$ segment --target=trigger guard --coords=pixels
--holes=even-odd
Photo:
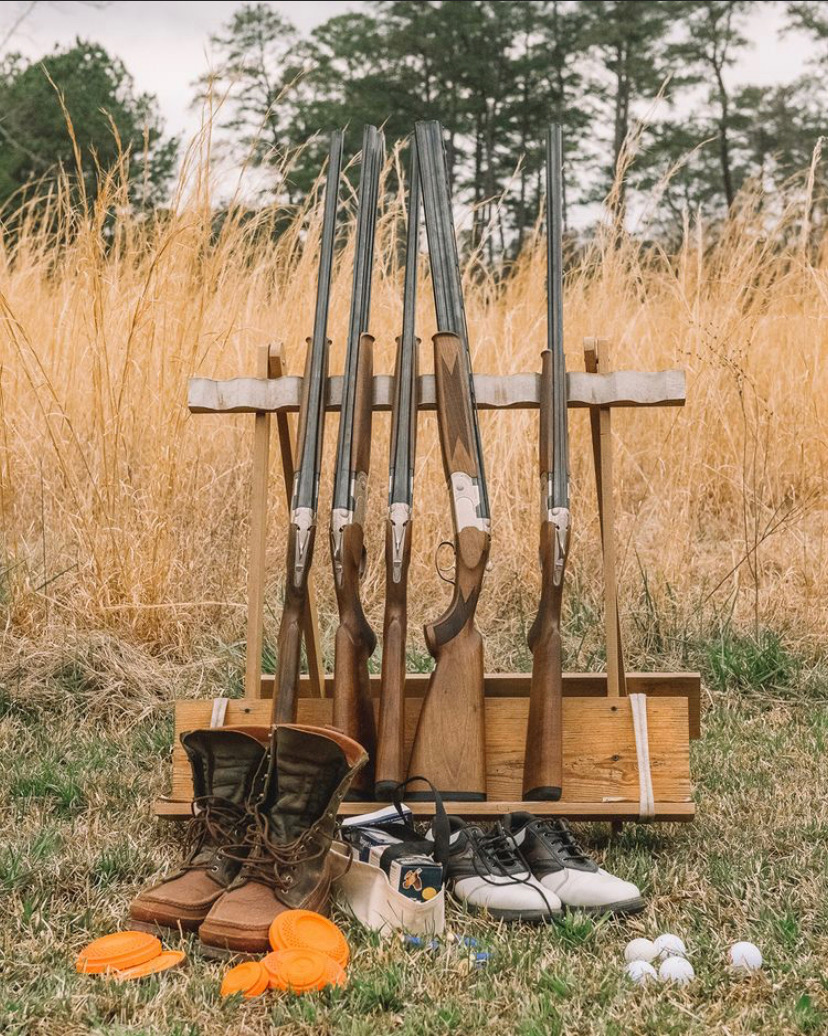
[[[457,550],[455,545],[452,541],[444,540],[438,544],[435,550],[434,560],[435,568],[439,577],[444,581],[453,586],[456,584],[456,578],[448,578],[444,573],[444,569],[439,566],[439,551],[444,547],[449,547],[452,551],[455,561],[455,573],[456,571],[456,562]]]

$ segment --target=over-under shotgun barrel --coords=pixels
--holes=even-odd
[[[560,626],[564,575],[569,543],[570,523],[569,496],[569,463],[566,374],[563,335],[562,219],[562,143],[560,126],[549,127],[546,150],[548,347],[542,355],[539,450],[541,503],[540,559],[541,565],[541,597],[537,615],[529,633],[528,641],[533,657],[529,715],[524,768],[523,793],[525,799],[557,801],[562,795],[562,650]]]
[[[408,212],[402,331],[397,341],[393,403],[392,407],[389,476],[389,503],[385,543],[386,589],[383,637],[381,692],[376,767],[376,797],[386,801],[406,775],[406,761],[404,751],[404,712],[407,626],[407,584],[411,550],[414,465],[416,448],[417,406],[417,351],[419,342],[415,333],[416,295],[420,230],[420,183],[416,144],[412,139],[410,153]]]
[[[331,136],[325,189],[316,302],[313,331],[306,357],[297,442],[297,465],[293,482],[286,566],[286,589],[278,643],[278,681],[274,704],[274,722],[295,722],[302,635],[302,623],[306,605],[308,577],[311,568],[316,531],[319,481],[323,443],[329,342],[327,332],[339,186],[344,135],[342,131],[335,131]]]
[[[485,800],[486,794],[483,664],[483,642],[473,620],[490,549],[490,516],[476,406],[469,344],[442,131],[438,122],[419,122],[415,130],[421,178],[430,263],[438,329],[433,341],[438,421],[444,469],[451,496],[455,533],[455,579],[452,600],[444,615],[425,628],[426,643],[436,662],[423,702],[409,765],[409,774],[427,777],[445,797],[454,800]]]
[[[380,175],[385,155],[382,135],[374,126],[366,126],[363,135],[362,162],[359,187],[352,298],[343,385],[330,532],[335,587],[340,621],[335,640],[333,724],[361,743],[368,752],[370,761],[351,786],[351,799],[373,798],[376,739],[367,662],[376,647],[376,638],[365,617],[360,596],[360,582],[365,560],[364,522],[370,461],[373,373],[373,339],[368,332],[370,315],[371,282]]]

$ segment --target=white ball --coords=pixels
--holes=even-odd
[[[668,982],[680,985],[687,985],[694,979],[695,973],[691,964],[686,958],[679,956],[668,956],[662,962],[659,968],[658,977],[661,982]]]
[[[736,972],[743,972],[748,973],[760,970],[763,963],[762,953],[756,945],[746,941],[740,941],[730,947],[729,954],[731,969]]]
[[[660,960],[671,956],[687,957],[687,952],[685,944],[681,938],[671,933],[663,933],[656,938],[654,942],[656,953]]]
[[[652,981],[656,981],[658,977],[656,970],[649,962],[641,959],[635,959],[626,964],[625,970],[625,974],[635,985],[645,985]]]
[[[630,962],[640,961],[647,962],[654,960],[658,952],[656,946],[651,940],[639,937],[632,940],[628,943],[625,949],[624,954],[625,961]]]

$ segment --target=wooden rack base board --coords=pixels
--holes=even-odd
[[[489,801],[477,803],[447,803],[448,811],[479,819],[492,818],[513,810],[525,809],[541,815],[560,815],[575,819],[635,820],[638,816],[639,781],[629,699],[606,696],[606,674],[564,674],[564,784],[566,799],[557,803],[526,803],[520,801],[523,753],[528,712],[529,674],[492,674],[486,677],[487,785]],[[656,820],[690,821],[696,813],[691,796],[689,740],[699,735],[699,674],[631,674],[627,674],[628,691],[648,694],[648,724]],[[170,796],[155,802],[156,815],[172,819],[189,817],[192,791],[188,762],[178,739],[181,732],[211,725],[212,701],[182,701],[176,705],[172,787]],[[269,724],[272,703],[265,697],[229,700],[224,725]],[[310,681],[304,680],[300,693],[298,721],[321,726],[331,722],[332,704],[330,697],[311,697]],[[412,742],[428,676],[412,673],[406,683],[406,745]],[[373,810],[381,803],[344,803],[341,815],[352,815]],[[434,811],[429,803],[412,804],[415,814],[427,815]],[[262,693],[272,695],[273,681],[263,678]],[[375,709],[378,705],[379,677],[372,680]]]

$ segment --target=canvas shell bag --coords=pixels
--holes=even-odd
[[[336,878],[334,884],[340,903],[362,924],[386,937],[400,931],[420,936],[439,936],[445,931],[445,876],[447,868],[450,832],[448,821],[441,797],[429,780],[419,777],[412,777],[399,785],[392,799],[402,819],[401,796],[408,783],[423,782],[430,786],[434,795],[435,813],[432,822],[433,858],[442,865],[444,881],[438,893],[428,901],[419,901],[408,897],[394,887],[385,871],[381,867],[352,858],[350,845],[339,843],[334,844]],[[398,834],[403,840],[422,843],[422,837],[411,827],[404,823],[399,826]]]
[[[336,843],[332,849],[335,859],[336,870],[345,872],[333,882],[340,904],[362,924],[387,938],[401,930],[415,935],[440,936],[445,930],[445,890],[444,886],[430,901],[419,902],[406,896],[392,886],[385,871],[376,866],[353,859],[349,865],[350,848]]]

